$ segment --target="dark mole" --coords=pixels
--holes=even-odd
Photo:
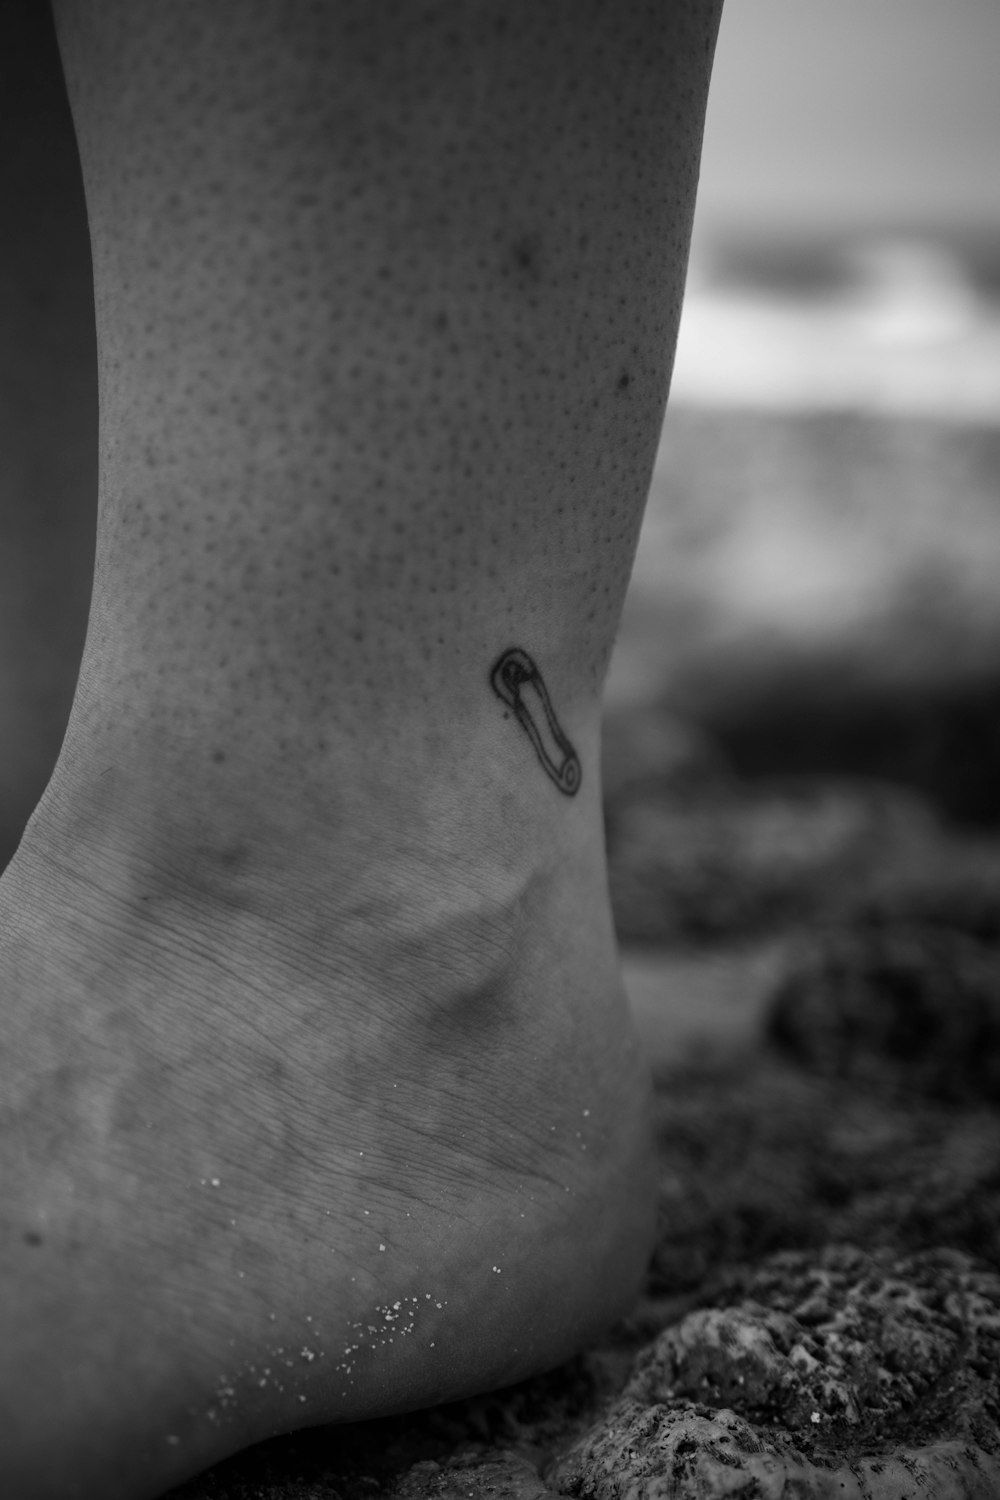
[[[541,245],[540,237],[536,235],[525,235],[514,242],[511,248],[512,259],[516,267],[520,270],[527,273],[538,274]]]
[[[618,390],[625,390],[630,385],[631,379],[630,375],[627,371],[622,373],[618,381]]]
[[[219,749],[217,749],[212,752],[211,758],[214,763],[221,764],[226,761],[226,753]]]
[[[23,1240],[27,1245],[35,1247],[42,1245],[43,1241],[42,1235],[35,1231],[26,1231],[23,1236]]]

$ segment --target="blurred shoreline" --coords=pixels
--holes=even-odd
[[[697,247],[680,336],[671,398],[608,688],[611,714],[653,707],[706,728],[744,769],[893,772],[970,818],[1000,819],[1000,791],[993,790],[1000,734],[1000,235],[955,232],[847,233],[836,239],[730,239]]]
[[[832,237],[697,236],[693,250],[672,386],[672,402],[677,405],[783,410],[849,410],[992,424],[1000,417],[1000,231],[938,230],[857,231]]]

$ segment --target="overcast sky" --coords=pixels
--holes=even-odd
[[[832,227],[850,222],[880,226],[957,224],[1000,229],[1000,0],[728,0],[722,25],[708,118],[699,209],[703,229],[723,224],[753,228]]]

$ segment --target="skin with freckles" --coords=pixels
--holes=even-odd
[[[141,1500],[271,1431],[398,1410],[511,1380],[565,1358],[627,1305],[642,1272],[652,1221],[645,1078],[620,985],[605,879],[598,754],[600,697],[658,440],[678,317],[718,5],[712,0],[403,3],[399,0],[57,0],[56,20],[83,165],[94,260],[100,379],[100,504],[94,596],[80,682],[59,765],[0,889],[0,981],[9,1041],[0,1064],[0,1278],[19,1292],[0,1304],[0,1473],[24,1500],[76,1495]]]
[[[222,737],[245,733],[252,706],[266,700],[287,741],[266,751],[322,761],[324,736],[361,741],[369,714],[393,724],[433,695],[443,712],[469,716],[483,668],[505,639],[532,644],[577,707],[597,696],[621,606],[659,431],[683,278],[707,65],[705,5],[544,7],[357,5],[89,5],[65,0],[56,8],[84,164],[101,326],[102,483],[97,602],[103,637],[86,664],[121,709],[155,700],[169,729],[207,713]]]

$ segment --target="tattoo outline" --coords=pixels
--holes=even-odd
[[[495,693],[512,711],[518,723],[530,739],[543,769],[563,794],[574,797],[581,783],[582,773],[579,758],[557,719],[539,668],[527,651],[512,646],[503,652],[490,671],[490,683]]]

